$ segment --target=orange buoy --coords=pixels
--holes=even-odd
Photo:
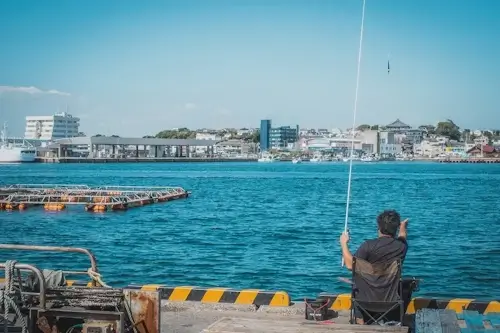
[[[44,205],[44,209],[48,211],[61,211],[65,209],[65,205],[61,203],[47,203]]]
[[[5,210],[10,211],[11,211],[16,208],[17,208],[17,205],[12,203],[6,203],[5,208]]]
[[[18,209],[21,211],[26,209],[27,208],[27,204],[23,203],[21,203],[20,205],[19,203]]]
[[[93,207],[93,211],[96,212],[102,212],[106,211],[106,208],[108,208],[104,205],[96,205]]]

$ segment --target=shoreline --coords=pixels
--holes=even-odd
[[[172,157],[156,158],[152,157],[126,158],[91,158],[69,157],[57,158],[59,157],[37,157],[33,163],[84,163],[88,164],[101,163],[188,163],[192,162],[207,163],[234,162],[257,162],[258,158],[235,158],[185,157]],[[379,162],[428,162],[441,163],[472,164],[493,164],[500,163],[500,158],[443,158],[439,159],[423,157],[417,157],[412,160],[403,161],[391,160],[368,162],[365,164],[371,164]],[[291,160],[280,160],[279,162],[291,162]],[[341,161],[332,161],[335,162],[343,162]],[[309,162],[303,161],[307,164]]]

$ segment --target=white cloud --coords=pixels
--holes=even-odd
[[[0,93],[22,93],[34,95],[35,94],[57,95],[62,96],[70,96],[70,94],[68,93],[52,89],[50,90],[43,90],[33,86],[27,87],[2,86],[0,86]]]
[[[189,110],[193,110],[197,108],[197,105],[193,103],[187,103],[184,105],[184,109]]]

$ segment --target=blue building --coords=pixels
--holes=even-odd
[[[266,151],[270,149],[270,140],[271,124],[271,120],[261,120],[260,131],[260,150],[262,151]]]
[[[290,145],[294,144],[298,141],[299,137],[299,125],[295,126],[297,127],[283,126],[275,128],[271,128],[270,133],[270,146],[274,149],[278,149],[289,148]]]

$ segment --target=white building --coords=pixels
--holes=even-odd
[[[197,132],[196,135],[196,140],[208,140],[221,141],[222,137],[218,135],[215,131],[208,131],[206,132]],[[201,146],[191,147],[191,151],[197,154],[202,155],[207,153],[207,148]]]
[[[51,140],[78,136],[79,130],[79,118],[73,116],[65,112],[57,113],[51,116],[27,116],[26,119],[25,139]]]

